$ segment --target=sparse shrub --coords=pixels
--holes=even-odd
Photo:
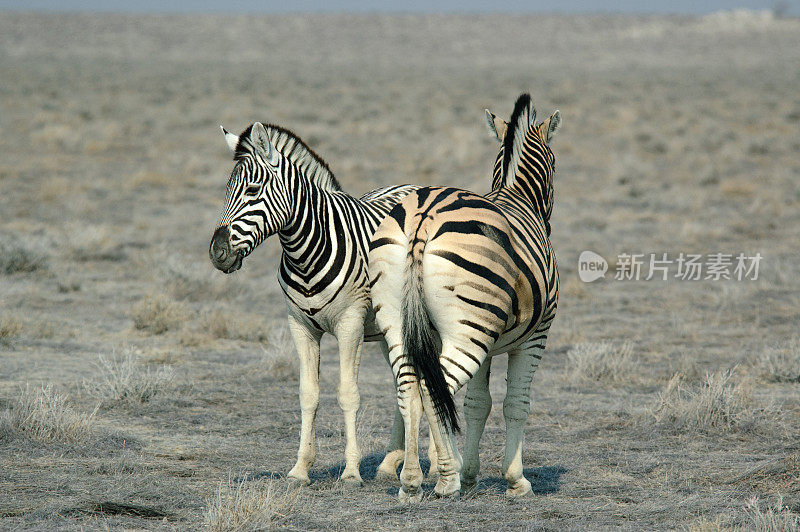
[[[232,339],[271,344],[273,338],[271,334],[271,327],[262,317],[251,314],[237,314],[232,310],[228,313],[219,310],[203,313],[196,327],[184,329],[179,339],[182,345],[193,347],[206,343],[213,339]]]
[[[712,520],[707,517],[701,517],[698,521],[687,527],[689,532],[723,532],[732,531],[733,529],[726,524],[727,520],[723,515],[718,515]]]
[[[156,334],[161,334],[169,330],[177,327],[186,317],[186,312],[183,306],[175,303],[159,293],[158,295],[146,295],[141,301],[134,306],[132,315],[134,322],[134,327],[139,330],[144,330]]]
[[[765,510],[761,510],[758,498],[754,497],[749,500],[745,509],[747,520],[741,530],[754,530],[760,532],[779,532],[800,531],[800,516],[783,503],[783,498],[779,497],[776,503],[767,506]]]
[[[0,342],[11,338],[18,335],[22,329],[22,325],[19,319],[9,315],[5,314],[0,316]]]
[[[766,347],[755,362],[757,370],[762,378],[769,381],[778,382],[800,382],[800,338],[795,337],[783,345]]]
[[[652,411],[653,418],[657,426],[675,432],[699,431],[708,433],[717,430],[744,431],[753,430],[763,417],[763,411],[753,407],[750,390],[744,381],[733,382],[733,370],[728,370],[707,374],[699,386],[686,383],[681,374],[675,374],[660,395],[658,406]]]
[[[19,396],[12,406],[0,419],[0,439],[18,436],[41,442],[68,442],[84,440],[90,436],[97,408],[90,414],[79,413],[72,408],[66,396],[55,391],[50,383],[37,388],[32,388],[28,385],[21,389]]]
[[[611,383],[630,381],[632,374],[635,370],[635,361],[633,355],[633,346],[631,342],[626,341],[618,345],[611,342],[605,341],[601,342],[586,342],[575,345],[567,354],[567,361],[566,370],[568,379],[573,383],[579,383],[589,381],[601,381]]]
[[[215,497],[207,501],[205,520],[206,527],[213,531],[251,531],[272,528],[293,510],[299,497],[300,489],[292,488],[287,484],[281,487],[276,480],[238,481],[230,479],[226,482],[220,483]]]
[[[267,376],[272,380],[296,380],[299,376],[299,364],[291,335],[287,327],[283,326],[275,330],[270,333],[268,342],[266,346],[262,345],[263,355],[263,362],[266,367]]]
[[[198,264],[175,257],[166,246],[161,246],[154,251],[152,256],[146,256],[137,258],[148,271],[152,271],[156,279],[163,282],[165,290],[176,300],[198,302],[204,301],[211,302],[234,298],[242,293],[243,287],[232,279],[228,278],[212,268],[209,263]]]
[[[41,255],[24,247],[14,246],[0,242],[0,272],[8,275],[18,273],[23,273],[32,272],[45,269],[46,265],[45,258]]]
[[[99,376],[93,381],[84,381],[83,386],[88,394],[104,402],[125,402],[133,404],[145,403],[158,394],[162,394],[173,385],[174,373],[170,366],[161,366],[155,369],[141,363],[141,356],[132,349],[128,349],[123,355],[107,357],[100,355],[96,366],[99,370]]]
[[[204,315],[201,320],[201,329],[208,333],[210,335],[215,338],[231,338],[230,334],[231,332],[224,314],[218,311],[213,311]]]
[[[260,316],[249,314],[242,315],[240,314],[232,321],[230,334],[232,338],[248,341],[257,342],[270,342],[274,337],[275,332],[269,324]],[[289,345],[294,346],[290,338],[288,338]],[[279,331],[279,335],[284,334]],[[284,331],[287,332],[284,327]]]

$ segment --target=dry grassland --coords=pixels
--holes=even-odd
[[[691,17],[600,16],[230,16],[41,15],[1,13],[0,18],[0,384],[0,529],[320,529],[583,529],[798,530],[800,510],[800,151],[800,21],[753,14]],[[535,494],[522,500],[506,501],[502,477],[504,358],[496,359],[491,383],[494,404],[481,447],[482,472],[477,490],[454,501],[428,497],[412,508],[396,503],[397,484],[374,479],[388,436],[394,399],[390,373],[375,345],[366,348],[359,378],[363,404],[358,422],[365,486],[353,489],[338,481],[345,446],[336,393],[338,362],[333,341],[323,341],[317,461],[309,488],[295,491],[282,478],[294,462],[299,432],[298,367],[286,330],[282,295],[276,280],[279,244],[269,240],[231,277],[213,270],[206,253],[232,165],[217,125],[238,131],[257,119],[290,127],[326,158],[344,187],[356,195],[390,183],[445,184],[486,192],[496,147],[483,128],[485,106],[506,117],[518,93],[530,89],[542,115],[560,107],[565,123],[554,145],[558,165],[552,240],[558,253],[562,282],[559,310],[535,384],[522,459]],[[614,281],[618,254],[761,253],[763,261],[756,281]],[[607,278],[587,285],[577,278],[578,254],[591,249],[610,260]]]

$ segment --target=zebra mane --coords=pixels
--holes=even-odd
[[[509,167],[515,152],[515,144],[519,148],[523,139],[515,139],[519,133],[524,137],[528,129],[520,131],[518,125],[522,120],[527,127],[530,119],[529,115],[533,105],[531,96],[527,92],[520,95],[515,104],[514,109],[508,123],[506,134],[504,138],[504,153],[502,165],[502,177],[505,182]],[[505,185],[511,185],[507,181]]]
[[[291,131],[275,124],[264,123],[271,145],[294,164],[314,184],[328,191],[342,191],[342,187],[330,169],[326,161],[315,152],[301,139]],[[235,150],[234,159],[239,160],[253,153],[254,148],[249,139],[253,127],[251,123],[240,135],[238,143]]]

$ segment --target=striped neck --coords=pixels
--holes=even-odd
[[[325,190],[298,173],[295,186],[291,188],[292,200],[292,213],[288,222],[278,233],[283,250],[283,263],[290,272],[302,278],[314,273],[313,265],[320,260],[327,260],[334,251],[331,244],[337,239],[325,236],[332,232],[343,231],[341,227],[336,227],[336,217],[331,215],[333,195],[338,192]]]

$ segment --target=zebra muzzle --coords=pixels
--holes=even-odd
[[[230,273],[237,270],[241,267],[242,258],[242,254],[238,252],[232,253],[230,242],[230,231],[226,225],[218,228],[215,232],[210,243],[209,256],[213,265],[218,269],[226,273]]]

